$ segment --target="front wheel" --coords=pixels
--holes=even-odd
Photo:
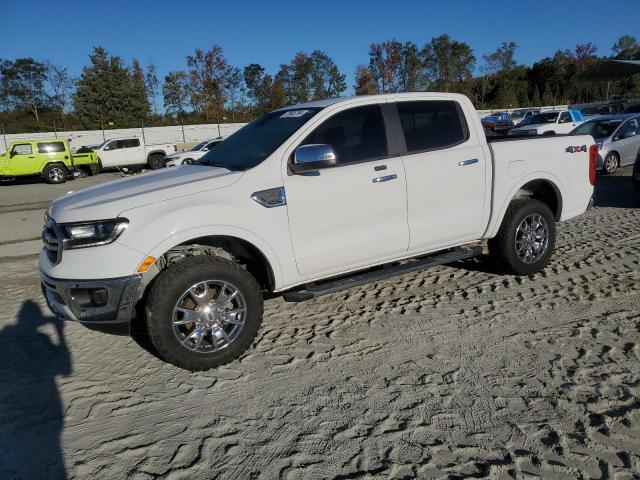
[[[262,291],[253,276],[234,262],[223,258],[211,256],[197,256],[188,258],[171,265],[160,273],[153,285],[146,304],[148,331],[153,344],[162,358],[179,367],[192,371],[207,370],[230,362],[239,357],[253,342],[262,320],[263,306]]]
[[[619,166],[619,159],[616,153],[612,152],[605,157],[603,164],[603,169],[604,173],[608,174],[612,174],[616,172]]]
[[[150,169],[155,170],[160,169],[165,167],[164,157],[163,156],[158,154],[154,154],[149,157],[148,162]]]
[[[43,176],[46,183],[53,184],[60,184],[66,182],[67,173],[66,168],[60,165],[55,164],[53,165],[49,165],[44,169]]]
[[[194,159],[190,158],[188,158],[182,161],[183,166],[184,165],[191,165],[195,163]]]
[[[527,275],[535,273],[541,270],[548,264],[555,245],[556,232],[554,217],[549,207],[540,201],[530,199],[514,200],[508,208],[497,236],[490,243],[490,252],[492,256],[499,258],[506,267],[513,273],[519,275]]]

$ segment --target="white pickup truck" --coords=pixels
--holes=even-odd
[[[128,322],[135,316],[144,321],[153,344],[163,359],[188,370],[204,370],[232,361],[252,344],[263,317],[263,297],[277,293],[289,301],[300,301],[407,272],[477,256],[486,248],[515,274],[528,275],[546,267],[555,246],[555,223],[584,213],[591,204],[597,152],[591,136],[522,138],[488,143],[472,103],[463,95],[436,93],[407,93],[316,101],[271,112],[250,123],[201,158],[196,163],[99,185],[57,198],[48,209],[43,236],[45,244],[39,259],[43,290],[51,310],[61,317],[82,322]]]
[[[146,145],[140,138],[134,137],[129,138],[118,138],[108,140],[97,146],[91,149],[98,155],[101,168],[109,168],[130,166],[147,165],[152,169],[159,169],[165,167],[165,157],[177,151],[176,145],[171,143],[164,144]]]
[[[561,111],[555,111],[541,112],[534,115],[529,118],[524,125],[508,130],[508,135],[512,136],[529,135],[543,135],[566,134],[570,132],[577,126],[584,122],[584,117],[580,111],[576,110],[565,110]]]

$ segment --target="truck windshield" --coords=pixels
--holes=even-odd
[[[191,151],[200,151],[206,144],[207,146],[208,141],[203,141],[196,145],[192,148],[191,147]]]
[[[551,123],[555,123],[558,116],[560,112],[551,112],[547,113],[540,113],[533,116],[529,122],[529,124],[538,124]]]
[[[272,153],[288,138],[318,112],[321,108],[299,108],[271,112],[260,117],[239,130],[195,162],[196,165],[217,166],[233,170],[246,170],[254,167],[263,161]]]
[[[590,135],[596,138],[605,138],[610,136],[623,121],[620,119],[609,120],[595,120],[586,122],[574,129],[570,134],[573,135]]]

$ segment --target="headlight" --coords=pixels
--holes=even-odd
[[[128,220],[124,218],[116,218],[118,219],[61,224],[59,225],[62,230],[64,237],[64,248],[71,249],[83,248],[109,244],[116,240],[128,226]]]

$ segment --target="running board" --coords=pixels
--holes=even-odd
[[[398,275],[422,270],[431,267],[450,263],[478,256],[484,251],[481,245],[468,248],[459,248],[442,253],[407,261],[406,263],[385,265],[372,270],[318,283],[305,284],[301,289],[289,291],[283,294],[284,300],[290,302],[299,302],[325,295],[335,293],[342,290],[383,280]]]

